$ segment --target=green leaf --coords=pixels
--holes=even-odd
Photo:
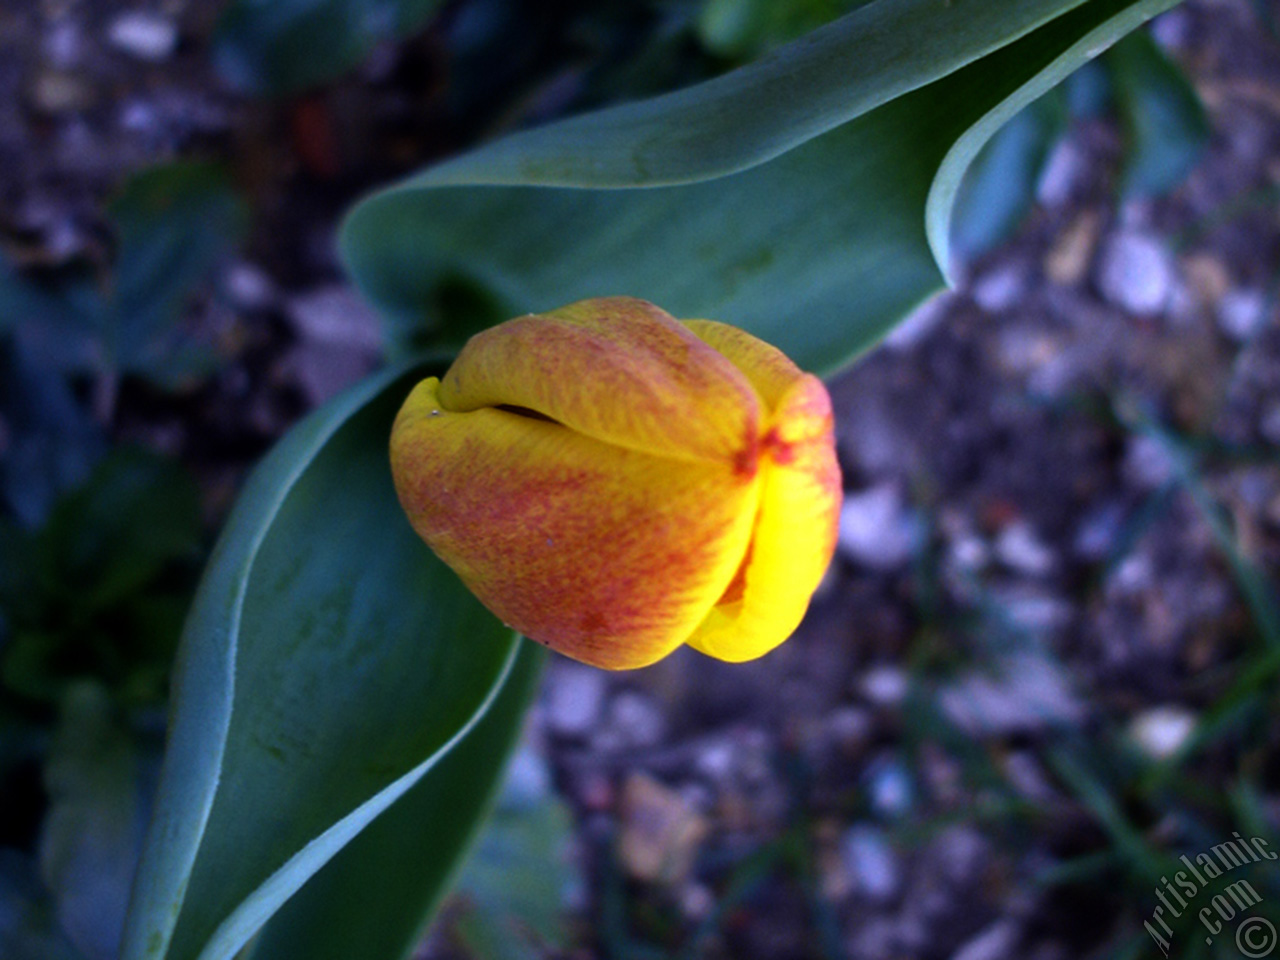
[[[240,950],[277,909],[368,824],[444,760],[484,716],[516,669],[520,645],[413,534],[396,500],[386,455],[390,424],[422,368],[387,371],[331,402],[294,428],[252,475],[211,558],[186,627],[175,673],[174,709],[156,809],[139,870],[124,937],[123,960],[225,960]]]
[[[30,555],[34,538],[7,517],[0,516],[0,625],[12,622],[14,608],[21,605],[23,597],[31,594],[38,579],[31,570]]]
[[[198,162],[179,162],[149,169],[129,180],[107,209],[117,233],[118,243],[112,291],[103,306],[102,335],[109,355],[122,370],[148,374],[164,385],[173,377],[171,361],[185,345],[175,341],[173,329],[196,286],[209,277],[213,267],[241,241],[248,224],[247,208],[219,166]]]
[[[293,94],[335,80],[360,63],[379,42],[404,37],[422,27],[441,5],[440,0],[234,0],[222,15],[214,38],[216,63],[224,78],[243,93],[270,96]]]
[[[537,960],[551,951],[567,949],[564,910],[565,895],[576,879],[568,858],[573,818],[568,808],[553,792],[546,764],[531,748],[517,754],[496,809],[456,883],[456,898],[461,902],[453,924],[456,936],[476,960]]]
[[[1068,77],[1062,86],[1067,102],[1068,111],[1073,119],[1092,120],[1105,116],[1111,109],[1113,96],[1111,76],[1105,66],[1104,59],[1088,61]]]
[[[57,925],[52,903],[39,881],[33,864],[15,850],[0,847],[0,955],[7,960],[87,960],[68,941]]]
[[[705,0],[697,20],[697,31],[704,45],[718,55],[745,60],[755,56],[780,43],[792,40],[822,25],[855,7],[864,5],[871,0]]]
[[[199,493],[194,481],[180,465],[139,449],[117,449],[98,465],[82,487],[62,498],[51,514],[36,546],[49,589],[73,591],[70,601],[91,611],[116,603],[143,588],[174,561],[196,556],[200,545]]]
[[[88,416],[64,378],[32,362],[24,349],[0,351],[0,410],[9,434],[4,458],[0,458],[0,494],[25,526],[34,528],[42,523],[61,494],[84,482],[107,445],[100,426]]]
[[[22,275],[0,255],[0,333],[13,329],[26,358],[44,374],[121,371],[145,375],[162,387],[171,387],[186,377],[207,371],[213,364],[209,351],[184,339],[177,325],[187,301],[199,284],[208,280],[214,267],[243,239],[248,223],[248,209],[218,165],[198,162],[177,162],[147,169],[128,180],[106,210],[116,234],[117,250],[111,274],[102,278],[82,263],[41,279]]]
[[[685,90],[516,134],[436,166],[361,203],[348,218],[341,236],[342,252],[357,283],[387,315],[399,343],[421,338],[424,319],[431,324],[440,282],[465,277],[491,288],[513,313],[548,309],[587,296],[627,294],[649,298],[679,316],[708,316],[747,327],[812,369],[829,372],[868,347],[944,282],[937,263],[947,263],[953,200],[964,171],[1002,124],[1078,66],[1175,0],[1022,0],[992,5],[903,0],[870,4],[747,67]]]
[[[954,201],[952,220],[952,248],[961,259],[970,260],[986,252],[1010,236],[1022,221],[1034,202],[1036,186],[1050,151],[1063,130],[1067,113],[1060,88],[1055,88],[1018,113],[987,142],[969,168]]]
[[[51,801],[40,837],[40,868],[46,885],[53,895],[58,921],[72,943],[92,960],[114,960],[119,943],[130,886],[145,825],[139,788],[136,753],[128,736],[119,726],[106,690],[90,680],[69,687],[61,705],[59,724],[45,769],[45,784]]]
[[[1127,197],[1157,195],[1171,190],[1180,184],[1195,166],[1208,142],[1209,124],[1201,101],[1181,69],[1166,56],[1145,31],[1137,31],[1122,40],[1106,56],[1111,70],[1117,104],[1126,131],[1127,147],[1121,183],[1122,194]]]
[[[0,607],[4,609],[10,634],[0,653],[0,681],[9,691],[31,701],[58,701],[69,681],[89,675],[108,685],[121,702],[154,702],[163,695],[164,683],[194,579],[190,562],[198,558],[201,536],[198,492],[193,480],[176,464],[140,451],[119,448],[101,462],[84,484],[61,498],[38,533],[19,536],[15,530],[0,531]]]
[[[93,325],[95,293],[86,278],[78,272],[70,278],[59,276],[57,283],[42,283],[21,273],[4,255],[0,253],[0,335],[35,324],[50,328],[57,340],[74,340],[71,348],[59,343],[68,353],[60,367],[74,367],[83,363],[82,340]]]
[[[484,816],[537,684],[545,657],[544,649],[525,641],[510,676],[488,712],[439,764],[338,854],[271,920],[245,960],[348,960],[353,957],[398,958],[410,956]],[[480,855],[494,828],[487,827],[481,841]]]

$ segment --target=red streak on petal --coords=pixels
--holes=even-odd
[[[755,476],[758,469],[761,444],[749,426],[743,446],[734,456],[734,470],[736,475],[745,479],[749,479]]]
[[[772,427],[765,435],[762,444],[766,452],[776,464],[787,465],[793,462],[796,457],[795,445],[782,439],[776,427]]]

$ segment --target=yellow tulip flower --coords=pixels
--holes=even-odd
[[[398,496],[415,530],[491,611],[515,630],[572,658],[604,668],[623,669],[650,665],[684,643],[720,660],[745,661],[766,654],[796,630],[833,554],[841,491],[829,396],[820,380],[801,371],[777,349],[734,327],[707,320],[679,321],[642,299],[618,297],[587,300],[547,313],[516,318],[473,336],[442,379],[428,378],[413,389],[392,427],[391,464]]]

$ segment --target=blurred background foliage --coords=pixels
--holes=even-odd
[[[245,360],[200,321],[192,304],[227,299],[227,263],[271,245],[262,223],[277,224],[254,177],[207,145],[119,177],[84,244],[57,258],[19,230],[0,242],[0,497],[0,956],[7,958],[112,958],[162,745],[167,674],[201,562],[226,503],[211,483],[157,443],[141,450],[130,430],[130,411],[151,402],[185,414],[211,391],[226,390],[227,365]],[[210,81],[285,122],[270,133],[290,142],[306,188],[325,194],[335,211],[361,191],[466,144],[594,106],[650,95],[722,73],[861,5],[860,0],[631,0],[605,5],[560,2],[531,6],[496,0],[233,0],[215,10],[201,58],[215,65]],[[1115,436],[1148,436],[1176,468],[1129,517],[1103,565],[1115,569],[1177,494],[1185,494],[1208,525],[1249,614],[1239,656],[1193,736],[1153,762],[1118,725],[1097,736],[1065,735],[1051,743],[1046,761],[1087,816],[1077,851],[1043,874],[1043,885],[1096,895],[1094,884],[1119,882],[1139,910],[1176,861],[1151,825],[1171,820],[1203,850],[1235,830],[1267,835],[1261,781],[1270,776],[1274,680],[1280,669],[1280,624],[1271,577],[1251,557],[1201,478],[1207,465],[1275,456],[1169,425],[1115,397],[1089,397],[1080,406]],[[1202,155],[1210,135],[1205,109],[1182,71],[1145,32],[1137,32],[1020,113],[983,149],[961,188],[953,242],[961,273],[1014,234],[1034,204],[1054,149],[1075,124],[1113,116],[1124,136],[1113,183],[1117,203],[1176,190]],[[465,955],[480,958],[542,956],[573,947],[561,906],[584,882],[558,852],[569,844],[574,825],[540,758],[526,751],[513,766],[497,814],[461,878],[441,934]],[[979,818],[1018,836],[1056,815],[1012,790],[996,756],[938,712],[931,686],[983,660],[1008,665],[1008,650],[1029,649],[999,597],[976,586],[973,603],[961,612],[931,605],[938,566],[926,511],[914,542],[920,624],[902,738],[906,758],[939,742],[961,759],[964,780],[982,786]],[[599,892],[601,953],[617,957],[695,956],[712,935],[776,876],[788,877],[806,908],[816,956],[844,956],[817,885],[804,770],[785,756],[773,757],[789,790],[793,828],[748,852],[726,870],[717,901],[692,928],[671,908],[631,896],[607,844]],[[353,165],[335,138],[327,101],[358,82],[385,89],[426,60],[421,51],[443,49],[444,74],[427,77],[435,139]],[[495,293],[467,278],[448,290],[442,313],[501,319]],[[1184,772],[1196,754],[1223,743],[1239,763],[1210,784]],[[1130,915],[1112,955],[1145,956],[1148,936]],[[867,771],[867,781],[911,791],[910,767]],[[263,254],[282,276],[302,272],[287,250]],[[234,476],[261,449],[260,438],[235,451]],[[942,638],[958,629],[973,639],[972,649],[948,646]],[[1280,877],[1252,877],[1268,898],[1280,893]],[[1276,27],[1265,0],[1252,0],[1268,30]],[[856,808],[881,802],[868,788],[850,802]],[[943,825],[904,828],[903,843]],[[392,68],[387,50],[402,45],[411,52]]]

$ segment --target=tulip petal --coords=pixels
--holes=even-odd
[[[832,436],[832,416],[829,397],[819,379],[800,372],[780,353],[750,337],[740,340],[735,329],[699,321],[694,328],[741,366],[766,401],[776,396],[777,403],[762,445],[760,476],[763,488],[750,549],[732,585],[686,642],[704,654],[735,663],[760,657],[787,639],[799,624],[833,554],[841,493],[841,478]]]
[[[774,412],[795,383],[809,376],[779,349],[737,327],[711,320],[694,319],[682,321],[688,330],[726,359],[745,376],[760,397],[767,414]]]
[[[743,374],[728,360],[655,305],[634,298],[612,297],[585,301],[540,315],[518,318],[472,337],[444,378],[438,393],[443,409],[462,412],[502,406],[531,410],[579,433],[616,446],[680,460],[751,461],[762,415],[759,400]]]
[[[606,443],[554,422],[492,407],[453,413],[443,402],[441,383],[432,377],[415,387],[396,422],[391,440],[392,468],[401,502],[418,533],[496,615],[522,633],[584,662],[613,669],[639,667],[658,660],[685,641],[725,591],[745,556],[761,492],[760,477],[744,475],[727,462],[672,463],[670,459]]]

